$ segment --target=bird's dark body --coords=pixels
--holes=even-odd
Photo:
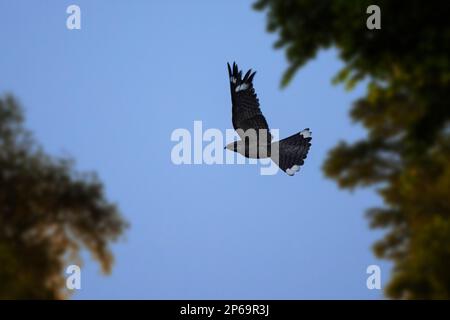
[[[248,158],[253,158],[260,159],[267,158],[271,157],[272,153],[272,144],[262,144],[258,143],[256,148],[247,141],[246,140],[245,146],[245,150],[243,156],[247,157]],[[237,151],[237,146],[235,142],[234,151]]]
[[[258,148],[256,148],[256,157],[253,157],[249,146],[246,144],[244,156],[248,158],[254,158],[259,159],[270,158],[271,156],[271,144],[267,145],[262,145],[264,146],[258,145]]]

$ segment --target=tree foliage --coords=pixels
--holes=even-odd
[[[104,272],[109,272],[113,262],[113,257],[108,244],[122,234],[127,225],[122,219],[115,205],[110,203],[105,199],[103,187],[94,174],[75,173],[71,159],[56,159],[46,154],[29,132],[23,126],[23,114],[14,98],[8,96],[0,99],[0,299],[50,299],[67,297],[69,292],[65,289],[65,276],[64,271],[68,261],[81,263],[80,250],[85,248],[98,260]]]
[[[266,10],[268,15],[268,30],[279,34],[276,47],[285,49],[289,66],[282,80],[283,85],[287,85],[295,73],[321,49],[336,47],[345,65],[333,80],[350,88],[363,79],[368,79],[367,95],[355,102],[351,110],[351,119],[364,125],[368,132],[368,137],[352,144],[342,142],[330,151],[323,167],[327,176],[334,179],[343,189],[374,185],[385,202],[384,207],[367,210],[372,227],[386,229],[386,236],[375,244],[374,249],[377,256],[394,260],[394,270],[385,294],[393,298],[419,298],[450,299],[450,95],[450,25],[448,21],[450,6],[444,1],[410,1],[322,0],[318,1],[300,0],[294,1],[260,0],[254,5],[257,10]],[[367,6],[377,4],[381,9],[381,30],[366,29]]]

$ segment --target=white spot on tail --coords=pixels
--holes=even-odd
[[[249,88],[249,85],[245,83],[242,84],[236,87],[235,91],[237,92],[245,90]]]
[[[307,138],[311,137],[312,133],[309,129],[306,129],[302,131],[301,130],[300,135],[301,135],[305,138]]]
[[[295,173],[299,171],[300,167],[299,165],[296,165],[292,166],[293,167],[287,169],[286,172],[289,176],[293,176]]]

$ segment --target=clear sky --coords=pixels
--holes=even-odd
[[[367,265],[378,264],[382,271],[382,285],[386,283],[391,265],[375,258],[370,247],[382,234],[370,230],[363,210],[381,202],[372,190],[350,192],[339,190],[333,181],[324,178],[321,167],[328,151],[340,140],[354,141],[365,134],[364,130],[350,121],[348,114],[352,101],[364,94],[365,87],[361,86],[350,92],[331,84],[331,79],[342,65],[334,50],[323,52],[300,71],[287,89],[279,90],[280,78],[287,65],[283,51],[275,51],[272,46],[276,36],[266,33],[266,15],[252,10],[250,1],[80,1],[46,1],[0,0],[0,94],[11,93],[17,97],[26,111],[26,124],[49,153],[58,156],[73,156],[78,170],[96,171],[105,184],[108,198],[117,203],[131,226],[122,241],[113,247],[116,260],[111,276],[105,277],[87,254],[82,270],[82,288],[73,298],[202,299],[306,299],[311,298],[382,299],[382,291],[366,289]],[[244,68],[252,68],[258,71],[254,81],[263,111],[271,127],[280,129],[280,136],[285,137],[310,126],[313,133],[312,149],[298,176],[290,177],[281,172],[274,176],[261,176],[257,165],[173,165],[169,156],[175,143],[170,140],[172,130],[179,128],[193,129],[193,121],[202,120],[204,128],[231,129],[231,106],[226,62],[235,60]],[[66,25],[66,9],[72,3],[81,7],[81,30],[67,30]]]

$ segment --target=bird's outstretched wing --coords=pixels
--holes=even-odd
[[[239,70],[237,65],[235,62],[232,67],[227,63],[229,75],[231,93],[232,103],[232,120],[233,126],[243,141],[246,137],[243,133],[250,129],[254,129],[258,137],[262,137],[260,132],[264,132],[264,139],[268,141],[258,140],[260,143],[270,143],[272,139],[267,122],[260,109],[259,100],[255,92],[252,82],[256,72],[252,72],[251,68],[242,78],[242,70]]]

